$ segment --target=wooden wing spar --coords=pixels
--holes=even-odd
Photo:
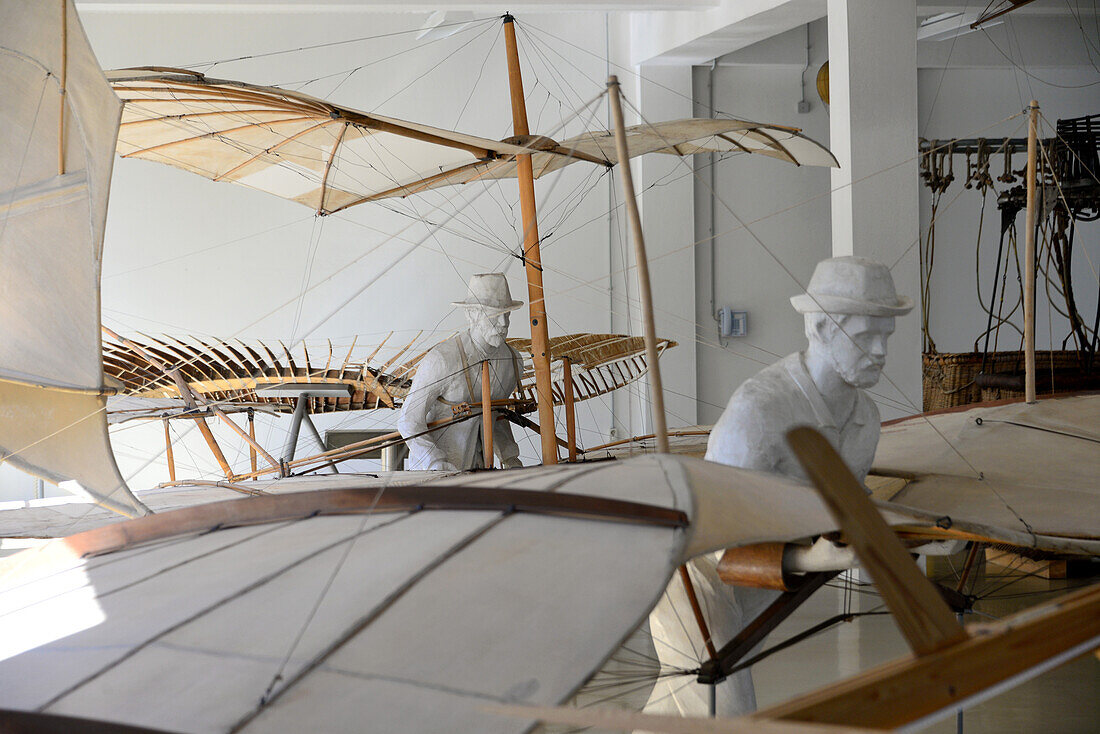
[[[323,216],[368,201],[404,196],[444,186],[517,176],[517,155],[531,154],[534,178],[581,160],[610,167],[619,161],[611,132],[593,131],[559,142],[543,136],[527,135],[496,141],[363,112],[289,90],[216,79],[185,69],[145,67],[109,72],[110,84],[125,103],[117,150],[122,157],[151,160],[187,170],[213,180],[234,182],[304,204]],[[683,155],[708,152],[758,153],[799,165],[837,166],[830,151],[792,128],[733,119],[689,119],[628,128],[629,157],[655,152]]]
[[[406,344],[399,343],[380,356],[389,336],[381,345],[334,347],[331,343],[298,345],[292,349],[280,342],[272,343],[143,336],[123,341],[106,336],[104,340],[104,373],[119,385],[127,397],[112,400],[109,409],[113,423],[136,418],[157,418],[187,411],[175,380],[149,359],[150,354],[165,364],[176,367],[191,390],[206,399],[218,402],[227,413],[250,408],[284,413],[294,410],[296,396],[279,389],[290,385],[345,386],[347,395],[316,395],[308,397],[310,414],[382,408],[399,408],[411,385],[416,369],[427,350],[423,349],[411,359],[399,361],[412,350],[416,339]],[[574,334],[553,338],[551,344],[554,404],[565,405],[567,388],[564,361],[569,360],[573,400],[582,402],[628,385],[648,370],[642,338],[615,334]],[[524,356],[525,364],[516,398],[533,404],[535,395],[534,372],[530,362],[530,339],[511,339],[507,342]],[[673,340],[660,340],[661,352],[677,345]]]

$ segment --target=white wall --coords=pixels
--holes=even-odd
[[[798,168],[760,156],[735,156],[718,162],[716,196],[715,306],[748,311],[748,336],[720,341],[710,302],[711,281],[709,239],[710,193],[708,183],[696,182],[696,279],[698,414],[701,423],[715,422],[735,388],[765,365],[802,347],[802,317],[791,308],[788,298],[802,290],[777,262],[781,262],[800,280],[806,283],[817,261],[830,256],[830,173],[825,168]],[[805,25],[722,59],[713,73],[715,109],[734,117],[798,126],[810,137],[827,146],[829,135],[828,111],[815,92],[816,71],[827,58],[826,24],[823,20],[810,24],[810,63],[805,75],[805,95],[811,106],[807,115],[796,112],[802,93],[803,70],[807,65]],[[696,115],[706,116],[710,67],[695,67]],[[704,157],[698,161],[704,181],[708,181]],[[734,214],[749,225],[749,232],[740,226]]]
[[[1050,121],[1100,112],[1100,72],[1089,63],[1081,33],[1070,16],[1019,19],[994,28],[950,41],[918,43],[918,130],[927,138],[1025,136],[1027,130],[1022,117],[1005,124],[998,121],[1019,112],[1034,94]],[[710,305],[709,193],[703,183],[696,183],[696,300],[698,321],[697,366],[700,423],[715,421],[733,390],[763,365],[802,346],[802,323],[786,299],[799,289],[754,239],[737,226],[721,203],[717,203],[717,305],[749,311],[749,335],[719,347]],[[730,160],[718,165],[718,193],[745,221],[764,218],[750,227],[799,278],[808,278],[817,260],[830,256],[829,174],[820,170],[799,170],[752,158]],[[795,29],[723,57],[714,71],[715,107],[732,115],[797,125],[818,141],[828,144],[829,118],[814,89],[815,73],[828,57],[826,20],[810,23],[810,67],[806,74],[806,94],[813,104],[808,115],[795,114],[805,56],[805,27]],[[964,190],[960,178],[944,196],[937,224],[937,247],[932,286],[931,330],[940,351],[969,351],[986,322],[975,296],[975,245],[981,198],[975,190]],[[1100,264],[1100,224],[1079,223],[1074,264],[1078,303],[1088,319],[1094,312]],[[982,237],[982,288],[987,294],[995,258],[999,218],[991,194]],[[1051,347],[1048,317],[1054,325],[1055,349],[1067,333],[1066,321],[1052,313],[1042,293],[1037,311],[1039,349]],[[706,115],[709,65],[694,68],[695,115]],[[1015,60],[1021,59],[1016,37],[1027,39],[1023,57],[1031,76],[1012,68],[991,43],[995,42]],[[898,410],[893,391],[882,387],[877,400],[886,414]],[[909,243],[896,243],[882,254],[916,261],[916,248],[904,253]],[[928,190],[921,187],[921,232],[926,234],[930,218]],[[1090,28],[1091,42],[1100,45],[1094,28]],[[1015,167],[1024,166],[1023,156],[1017,156]],[[906,319],[919,320],[916,310]],[[998,161],[993,176],[1002,173]],[[960,176],[960,157],[954,173]]]

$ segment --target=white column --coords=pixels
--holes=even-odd
[[[861,255],[890,265],[898,292],[919,301],[919,269],[917,240],[919,235],[918,165],[916,160],[917,134],[916,0],[828,0],[830,103],[830,146],[841,166],[832,172],[832,250],[834,255]],[[920,329],[918,309],[897,320],[897,330],[891,342],[886,374],[902,392],[901,396],[885,377],[874,391],[908,406],[892,410],[880,401],[884,419],[919,411],[921,403]]]

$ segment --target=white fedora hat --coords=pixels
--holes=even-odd
[[[452,305],[466,307],[479,307],[483,309],[499,313],[516,310],[524,305],[522,301],[513,300],[510,293],[508,283],[503,273],[484,273],[473,275],[469,281],[467,297],[462,301],[452,302]]]
[[[880,316],[898,316],[909,312],[914,306],[911,298],[897,295],[891,274],[883,264],[861,257],[847,256],[822,260],[816,267],[805,294],[793,296],[790,300],[795,309],[801,313],[822,312],[837,314]]]

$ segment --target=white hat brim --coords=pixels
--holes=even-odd
[[[452,302],[452,305],[458,307],[476,307],[497,313],[511,312],[520,308],[525,304],[521,301],[511,301],[507,306],[493,306],[476,301],[465,301]]]
[[[791,305],[800,313],[822,312],[847,315],[888,316],[901,316],[912,310],[914,304],[911,298],[904,296],[898,296],[895,304],[889,304],[855,299],[839,296],[821,294],[814,296],[807,294],[801,294],[790,298]]]

